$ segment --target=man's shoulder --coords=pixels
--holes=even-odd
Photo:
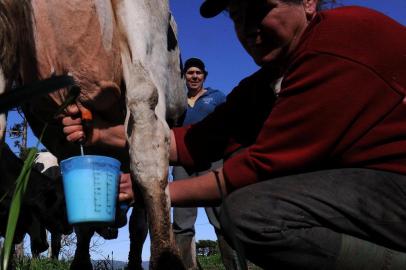
[[[271,104],[276,98],[273,91],[271,87],[272,83],[281,76],[279,71],[271,67],[265,66],[259,69],[252,74],[248,76],[241,80],[237,86],[228,94],[227,99],[230,100],[238,100],[244,102],[254,99],[255,100],[261,99]]]
[[[238,86],[238,87],[243,88],[249,88],[256,87],[254,88],[263,87],[267,87],[275,80],[280,77],[280,71],[271,67],[267,66],[263,66],[256,71],[250,75],[241,80]]]
[[[208,96],[213,96],[219,98],[225,98],[225,95],[221,90],[215,89],[211,87],[207,87],[206,90],[208,91],[204,94]]]
[[[210,87],[206,87],[207,93],[214,94],[218,94],[216,93],[223,94],[223,92],[221,90]]]
[[[328,9],[320,12],[319,14],[325,24],[333,24],[338,22],[343,23],[348,23],[353,25],[353,27],[359,27],[363,24],[358,25],[353,23],[357,21],[374,20],[372,21],[390,19],[389,17],[382,13],[373,9],[365,7],[357,6],[344,6],[339,8]],[[369,27],[369,24],[364,26]]]
[[[388,63],[389,69],[395,70],[400,66],[404,66],[399,59],[401,55],[406,55],[406,27],[405,27],[389,17],[377,11],[367,8],[351,6],[352,7],[344,7],[323,11],[318,14],[305,33],[302,42],[293,59],[310,54],[328,55],[363,65],[379,73],[383,72],[384,68],[381,63]]]
[[[355,50],[364,50],[364,46],[373,47],[375,44],[379,46],[378,38],[385,39],[397,34],[402,36],[406,34],[406,28],[391,18],[375,10],[363,7],[353,6],[347,6],[324,11],[320,12],[316,18],[314,25],[310,31],[310,37],[307,46],[308,49],[317,49],[330,51]]]

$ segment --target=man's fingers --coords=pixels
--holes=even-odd
[[[77,125],[81,125],[82,121],[80,117],[72,117],[68,116],[63,118],[62,119],[62,124],[65,126]]]
[[[85,133],[83,130],[83,126],[81,125],[71,125],[69,126],[65,126],[63,129],[63,131],[66,136],[67,141],[72,142],[76,142],[85,139]]]
[[[80,113],[78,106],[75,104],[70,104],[72,105],[68,105],[66,109],[66,114],[69,115],[78,115],[80,116],[79,112]]]
[[[131,199],[131,195],[130,195],[127,193],[119,193],[119,200],[122,201]]]
[[[134,195],[132,189],[132,185],[131,178],[130,174],[126,173],[127,174],[122,173],[120,177],[119,192],[119,201],[134,201]]]
[[[66,141],[72,142],[76,142],[84,139],[85,137],[85,133],[82,131],[78,131],[73,133],[72,133],[68,135],[67,135],[66,139],[68,140]]]
[[[82,125],[78,124],[74,125],[65,126],[63,127],[63,131],[66,135],[67,134],[79,131],[83,131],[83,129]]]
[[[66,136],[67,141],[72,142],[76,142],[84,139],[86,135],[83,129],[83,125],[82,125],[80,117],[76,116],[67,116],[62,118],[63,131]]]
[[[126,201],[130,201],[131,203],[135,201],[133,196],[131,195],[133,194],[123,193],[119,193],[119,197],[118,198],[120,202]]]
[[[132,186],[131,182],[120,182],[120,187],[122,187],[131,188]]]
[[[121,193],[125,193],[129,194],[132,193],[132,185],[129,183],[120,183],[119,188],[119,189]]]

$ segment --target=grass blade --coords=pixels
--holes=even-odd
[[[2,265],[1,269],[6,270],[8,266],[11,249],[12,248],[14,235],[21,207],[22,200],[27,186],[31,170],[32,165],[34,161],[36,153],[38,152],[38,148],[30,148],[27,158],[24,162],[24,165],[20,174],[16,182],[17,184],[12,199],[8,219],[3,250],[2,253]]]

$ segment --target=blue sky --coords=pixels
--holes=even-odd
[[[214,88],[222,90],[226,94],[230,92],[235,85],[242,79],[256,70],[258,68],[243,49],[237,40],[234,33],[232,24],[226,14],[221,14],[213,19],[203,19],[198,13],[200,5],[204,0],[170,0],[171,8],[178,25],[178,36],[183,60],[192,57],[199,57],[205,62],[209,74],[205,85]],[[406,25],[406,0],[344,0],[339,2],[344,5],[355,5],[366,6],[380,11],[393,18],[404,25]],[[120,230],[119,239],[106,241],[102,248],[104,257],[114,251],[114,258],[125,261],[127,260],[129,246],[128,229],[129,228],[125,227]],[[207,239],[215,239],[215,235],[213,230],[207,220],[203,211],[199,208],[199,214],[196,223],[196,240]],[[143,259],[148,260],[150,255],[149,250],[149,239],[144,246]],[[34,139],[30,135],[29,145],[34,145]],[[93,254],[94,258],[100,258],[101,255]]]

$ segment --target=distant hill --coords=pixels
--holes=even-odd
[[[143,270],[148,270],[149,268],[149,261],[145,261],[147,262],[142,262],[142,267],[145,269]]]
[[[113,270],[124,270],[127,265],[127,262],[114,260],[113,263]],[[101,266],[101,267],[107,263],[106,260],[93,260],[92,263],[95,270],[97,270],[98,267],[96,266]],[[143,270],[148,270],[149,268],[149,263],[147,260],[146,262],[142,262],[142,267],[145,269]],[[108,265],[110,266],[111,264],[111,260],[110,260]],[[107,268],[110,269],[112,268]]]

